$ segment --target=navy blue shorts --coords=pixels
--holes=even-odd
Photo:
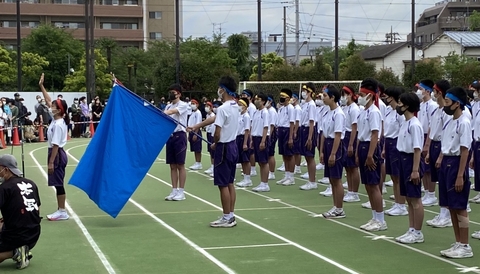
[[[373,185],[378,185],[380,182],[381,169],[380,156],[379,146],[376,147],[373,157],[374,161],[376,164],[376,170],[368,170],[366,166],[366,162],[370,145],[370,141],[365,141],[363,142],[359,142],[358,150],[359,166],[361,180],[362,184]]]
[[[290,131],[290,128],[284,127],[279,127],[278,130],[278,142],[279,154],[285,156],[292,156],[294,155],[293,146],[291,149],[288,144],[288,143]]]
[[[455,189],[455,182],[457,178],[458,173],[458,169],[460,162],[460,156],[443,156],[439,177],[440,178],[439,185],[439,194],[440,206],[445,206],[450,209],[459,210],[465,210],[467,207],[470,191],[470,186],[471,184],[469,180],[468,168],[465,169],[464,174],[464,183],[462,191],[458,192]]]
[[[268,150],[268,136],[266,139],[266,146],[264,150],[260,150],[260,144],[262,140],[262,137],[258,136],[254,136],[252,137],[254,153],[255,157],[255,161],[258,163],[268,163],[268,157],[269,159]]]
[[[473,148],[473,153],[472,157],[474,157],[474,169],[475,175],[474,179],[475,191],[480,191],[480,142],[475,142]]]
[[[250,146],[250,138],[248,138],[247,143],[247,150],[243,150],[244,139],[244,135],[237,135],[236,140],[237,149],[238,153],[238,159],[237,163],[243,163],[250,162],[250,157],[251,153]]]
[[[277,141],[277,131],[275,127],[273,132],[270,132],[268,148],[268,154],[270,157],[275,156],[275,148]]]
[[[58,151],[56,158],[54,160],[54,170],[53,174],[48,174],[48,186],[64,186],[65,170],[68,162],[68,158],[63,148],[59,148]],[[48,148],[48,154],[47,162],[49,162],[52,150],[52,148]]]
[[[301,153],[301,138],[300,133],[301,135],[300,126],[297,130],[297,134],[293,141],[294,142],[293,147],[293,151],[294,155],[300,155]]]
[[[236,141],[232,141],[228,143],[217,143],[215,148],[214,165],[214,185],[222,187],[225,187],[234,182],[236,170],[237,157],[238,157]]]
[[[317,139],[315,135],[316,130],[314,126],[313,130],[312,141],[312,145],[310,150],[307,149],[306,145],[308,138],[310,127],[302,126],[301,125],[300,132],[300,145],[301,155],[307,157],[315,157],[315,152],[317,145]]]
[[[351,136],[351,132],[347,131],[346,130],[344,139],[342,141],[343,146],[345,150],[345,153],[343,159],[343,163],[344,167],[349,168],[357,167],[355,160],[356,151],[357,145],[357,139],[356,137],[353,143],[353,153],[351,157],[348,156],[348,148],[350,141]]]
[[[328,178],[337,179],[341,179],[343,176],[342,172],[343,170],[343,157],[345,153],[345,150],[341,143],[335,155],[336,160],[334,166],[330,167],[328,163],[328,160],[332,152],[334,142],[334,138],[326,138],[324,141],[324,147],[323,152],[325,165],[324,172],[324,177]]]
[[[400,175],[399,158],[400,160],[399,152],[396,147],[397,143],[397,138],[385,138],[385,156],[386,170],[386,174],[397,177]]]
[[[182,131],[174,132],[168,140],[166,144],[166,164],[174,164],[183,165],[185,164],[187,145],[187,140],[186,133]]]
[[[396,164],[400,166],[400,171],[399,175],[400,183],[399,182],[400,190],[400,195],[409,198],[421,198],[421,185],[422,187],[421,181],[417,184],[415,184],[411,181],[410,176],[412,172],[413,168],[414,158],[414,153],[409,153],[399,152],[399,160]],[[420,180],[423,176],[422,167],[420,163],[419,168],[419,172]]]
[[[431,181],[434,182],[438,182],[439,180],[439,175],[438,170],[435,166],[436,162],[438,159],[441,152],[441,141],[434,141],[432,140],[430,145],[429,152],[429,164],[431,176]]]
[[[196,141],[193,141],[193,137],[196,135],[192,132],[189,132],[189,136],[190,150],[192,152],[201,152],[202,150],[202,140],[198,135]],[[199,131],[197,134],[203,137],[202,131]]]

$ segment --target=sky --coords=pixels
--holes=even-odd
[[[353,38],[361,44],[379,44],[385,41],[385,33],[392,31],[398,33],[401,40],[405,41],[411,29],[411,0],[339,0],[339,32],[340,44],[345,44]],[[228,35],[245,31],[257,31],[257,0],[183,0],[183,37],[212,37],[213,32]],[[334,41],[335,16],[334,0],[300,0],[299,16],[300,20],[300,42],[307,41]],[[271,34],[283,34],[283,6],[287,6],[287,41],[295,41],[295,12],[294,1],[282,0],[262,0],[262,36],[265,37]],[[439,0],[416,0],[416,21],[424,10],[435,5]]]

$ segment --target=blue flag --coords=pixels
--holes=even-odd
[[[134,93],[119,85],[114,85],[108,104],[103,113],[101,120],[93,137],[72,176],[69,183],[83,190],[98,207],[114,218],[116,217],[133,194],[145,176],[176,127],[176,123],[169,117]]]

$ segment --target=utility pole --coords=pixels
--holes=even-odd
[[[287,28],[286,21],[287,23],[286,15],[286,11],[287,7],[285,5],[283,8],[283,54],[284,62],[287,63],[287,38],[286,36],[287,32]]]
[[[20,8],[20,0],[16,0],[16,21],[17,27],[16,25],[17,43],[17,92],[20,92],[22,89],[22,61],[21,56],[22,58],[21,41],[21,29]]]
[[[90,62],[90,47],[89,30],[90,26],[89,11],[89,0],[85,0],[85,11],[84,9],[85,16],[85,52],[86,70],[85,74],[86,82],[87,96],[90,92],[90,67],[91,69]]]
[[[295,0],[295,43],[295,65],[297,66],[299,62],[299,52],[300,48],[299,35],[300,28],[299,24],[300,20],[299,15],[299,0]]]
[[[261,0],[257,0],[257,23],[258,27],[257,34],[258,53],[257,62],[258,72],[257,80],[260,81],[262,80],[262,59],[261,61],[262,53],[262,37],[261,18]]]
[[[180,10],[179,0],[175,0],[175,30],[176,34],[175,45],[175,57],[176,77],[176,83],[180,85],[180,53],[179,49],[180,39],[180,13],[179,8]]]
[[[415,65],[415,0],[412,0],[411,9],[411,77],[412,81],[414,79]]]
[[[90,0],[90,8],[89,6],[90,11],[89,15],[90,19],[90,51],[90,68],[91,74],[90,85],[91,83],[90,90],[92,98],[95,94],[96,92],[96,88],[95,57],[95,36],[94,38],[95,23],[94,10],[95,0]]]
[[[339,47],[338,43],[339,41],[339,26],[338,28],[339,22],[339,1],[337,0],[335,0],[335,67],[334,72],[335,80],[338,81],[339,75],[339,51],[338,53]]]

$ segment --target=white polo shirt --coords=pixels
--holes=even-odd
[[[237,103],[233,100],[230,100],[223,103],[219,108],[218,106],[215,121],[215,126],[221,127],[219,143],[228,143],[235,140],[237,135],[238,129],[239,112]]]
[[[346,131],[351,132],[352,130],[352,126],[353,124],[357,124],[358,117],[360,113],[360,109],[356,103],[351,103],[350,105],[345,107],[343,110],[346,116],[346,117],[345,125]]]
[[[384,137],[387,138],[398,138],[399,136],[399,131],[401,127],[405,120],[405,119],[404,115],[399,115],[396,110],[389,106],[386,108],[386,112],[384,120]]]
[[[172,114],[169,116],[171,117],[178,122],[184,126],[187,122],[188,115],[187,114],[189,104],[180,100],[175,104],[171,104],[166,107],[166,110],[174,109],[178,109],[178,113]],[[179,125],[177,125],[177,126],[174,131],[174,132],[178,132],[182,131],[185,132],[186,130],[183,126]]]
[[[430,127],[430,123],[433,115],[438,109],[438,104],[431,99],[425,102],[421,102],[420,106],[420,110],[418,113],[418,118],[422,126],[424,134],[427,134]]]
[[[207,126],[206,127],[206,132],[212,134],[212,136],[215,132],[215,126],[213,123]],[[210,113],[206,115],[206,117],[207,119],[211,117],[214,117],[215,115],[212,110]]]
[[[256,110],[256,111],[253,116],[252,121],[252,126],[251,135],[257,137],[263,137],[263,129],[266,128],[268,129],[270,124],[269,123],[269,114],[267,109],[263,108],[262,110]]]
[[[290,104],[288,104],[288,105],[280,107],[278,111],[278,127],[290,127],[290,123],[295,123],[296,117],[296,112],[295,107]]]
[[[329,110],[323,118],[322,125],[323,131],[322,135],[326,138],[335,138],[335,134],[337,133],[341,133],[341,139],[343,139],[345,134],[345,124],[346,118],[344,113],[341,107],[337,107],[337,108],[333,110]]]
[[[421,150],[423,148],[424,140],[424,134],[422,126],[418,118],[413,116],[410,120],[404,122],[401,127],[399,133],[396,147],[398,151],[406,153],[414,153],[414,149],[416,148]]]
[[[202,122],[202,116],[201,112],[197,109],[198,110],[192,111],[192,113],[188,119],[188,125],[186,126],[190,127],[193,126]]]
[[[249,114],[247,110],[244,114],[240,114],[239,117],[239,122],[238,120],[239,125],[237,135],[244,135],[246,130],[250,130],[251,126],[251,119]]]
[[[471,125],[470,120],[464,113],[457,119],[452,119],[444,123],[442,138],[442,151],[443,155],[448,156],[460,156],[460,149],[462,146],[470,149],[472,141]]]
[[[357,127],[358,129],[358,141],[371,141],[372,131],[377,130],[380,137],[381,132],[381,124],[382,120],[381,117],[381,113],[378,107],[374,103],[369,108],[362,111],[359,114]]]
[[[302,111],[300,123],[301,126],[307,126],[307,128],[310,124],[310,121],[316,121],[316,106],[314,101],[312,100],[308,101],[310,102],[305,102],[305,103],[302,107]]]

